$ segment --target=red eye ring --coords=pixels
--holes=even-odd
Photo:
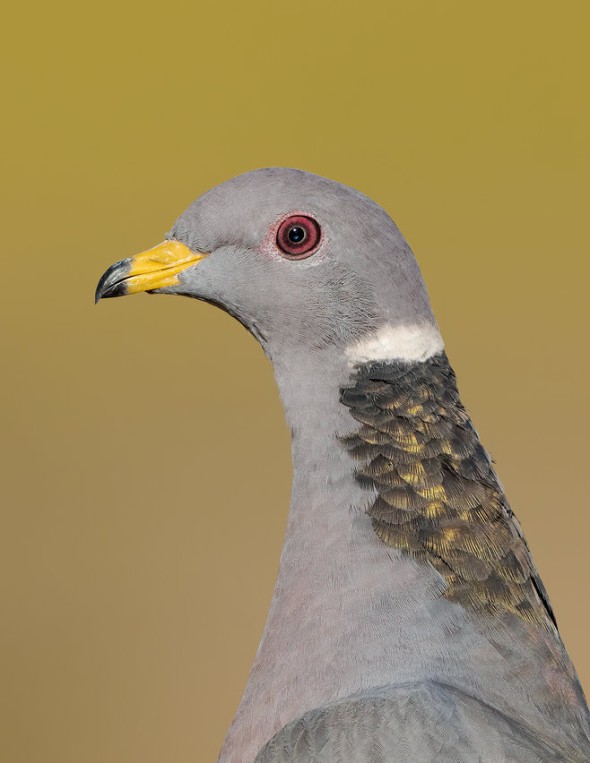
[[[289,259],[303,259],[312,255],[318,247],[321,239],[321,228],[315,219],[304,215],[291,215],[281,223],[277,232],[276,243],[281,252]]]

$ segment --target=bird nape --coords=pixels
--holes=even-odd
[[[109,267],[98,284],[96,300],[143,291],[185,295],[221,306],[256,336],[271,361],[292,434],[293,488],[288,525],[275,591],[262,640],[244,694],[220,754],[220,763],[338,763],[590,761],[590,716],[581,686],[559,635],[550,603],[520,528],[461,400],[418,266],[406,241],[385,211],[358,191],[316,175],[293,169],[273,168],[244,173],[205,193],[181,215],[161,245]]]

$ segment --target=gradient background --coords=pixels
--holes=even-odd
[[[183,208],[208,187],[245,170],[268,165],[299,166],[357,187],[387,207],[418,255],[467,407],[494,458],[555,606],[563,637],[588,691],[590,685],[588,442],[588,328],[590,119],[588,94],[590,3],[583,2],[282,2],[170,2],[155,4],[104,1],[91,7],[72,2],[11,6],[4,20],[2,150],[2,483],[0,759],[14,763],[181,763],[214,761],[238,703],[263,626],[277,567],[290,493],[289,440],[269,365],[252,337],[222,312],[190,300],[141,296],[92,305],[95,281],[110,263],[157,243]]]

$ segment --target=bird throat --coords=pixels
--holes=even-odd
[[[440,353],[423,362],[370,363],[358,366],[350,384],[341,389],[341,401],[359,425],[356,431],[340,439],[357,464],[356,480],[374,496],[367,510],[375,532],[384,543],[434,567],[444,579],[446,597],[469,608],[499,614],[507,612],[530,621],[546,622],[553,618],[544,589],[533,565],[528,548],[496,477],[489,457],[483,448],[459,397],[454,373],[444,353]]]

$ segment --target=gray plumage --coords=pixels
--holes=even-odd
[[[582,689],[557,631],[551,606],[523,535],[460,399],[417,264],[399,230],[380,207],[353,189],[298,170],[275,168],[240,175],[203,195],[176,222],[162,253],[121,261],[104,273],[96,298],[147,290],[191,296],[223,307],[257,337],[272,363],[292,435],[294,478],[289,521],[277,581],[264,635],[241,703],[220,755],[220,763],[349,763],[590,761],[590,718]],[[294,250],[282,250],[281,230],[290,221],[312,218],[322,235],[303,257],[293,255],[303,234],[294,232]],[[302,248],[315,227],[305,228]],[[154,281],[154,261],[163,265]]]
[[[425,681],[419,683],[390,687],[343,700],[311,711],[288,724],[270,740],[256,758],[256,763],[288,763],[292,761],[354,761],[358,763],[371,763],[397,761],[435,761],[439,763],[454,763],[458,761],[526,761],[530,763],[546,763],[563,760],[563,753],[553,747],[550,739],[534,736],[514,719],[505,717],[493,707],[470,696],[455,687]]]

